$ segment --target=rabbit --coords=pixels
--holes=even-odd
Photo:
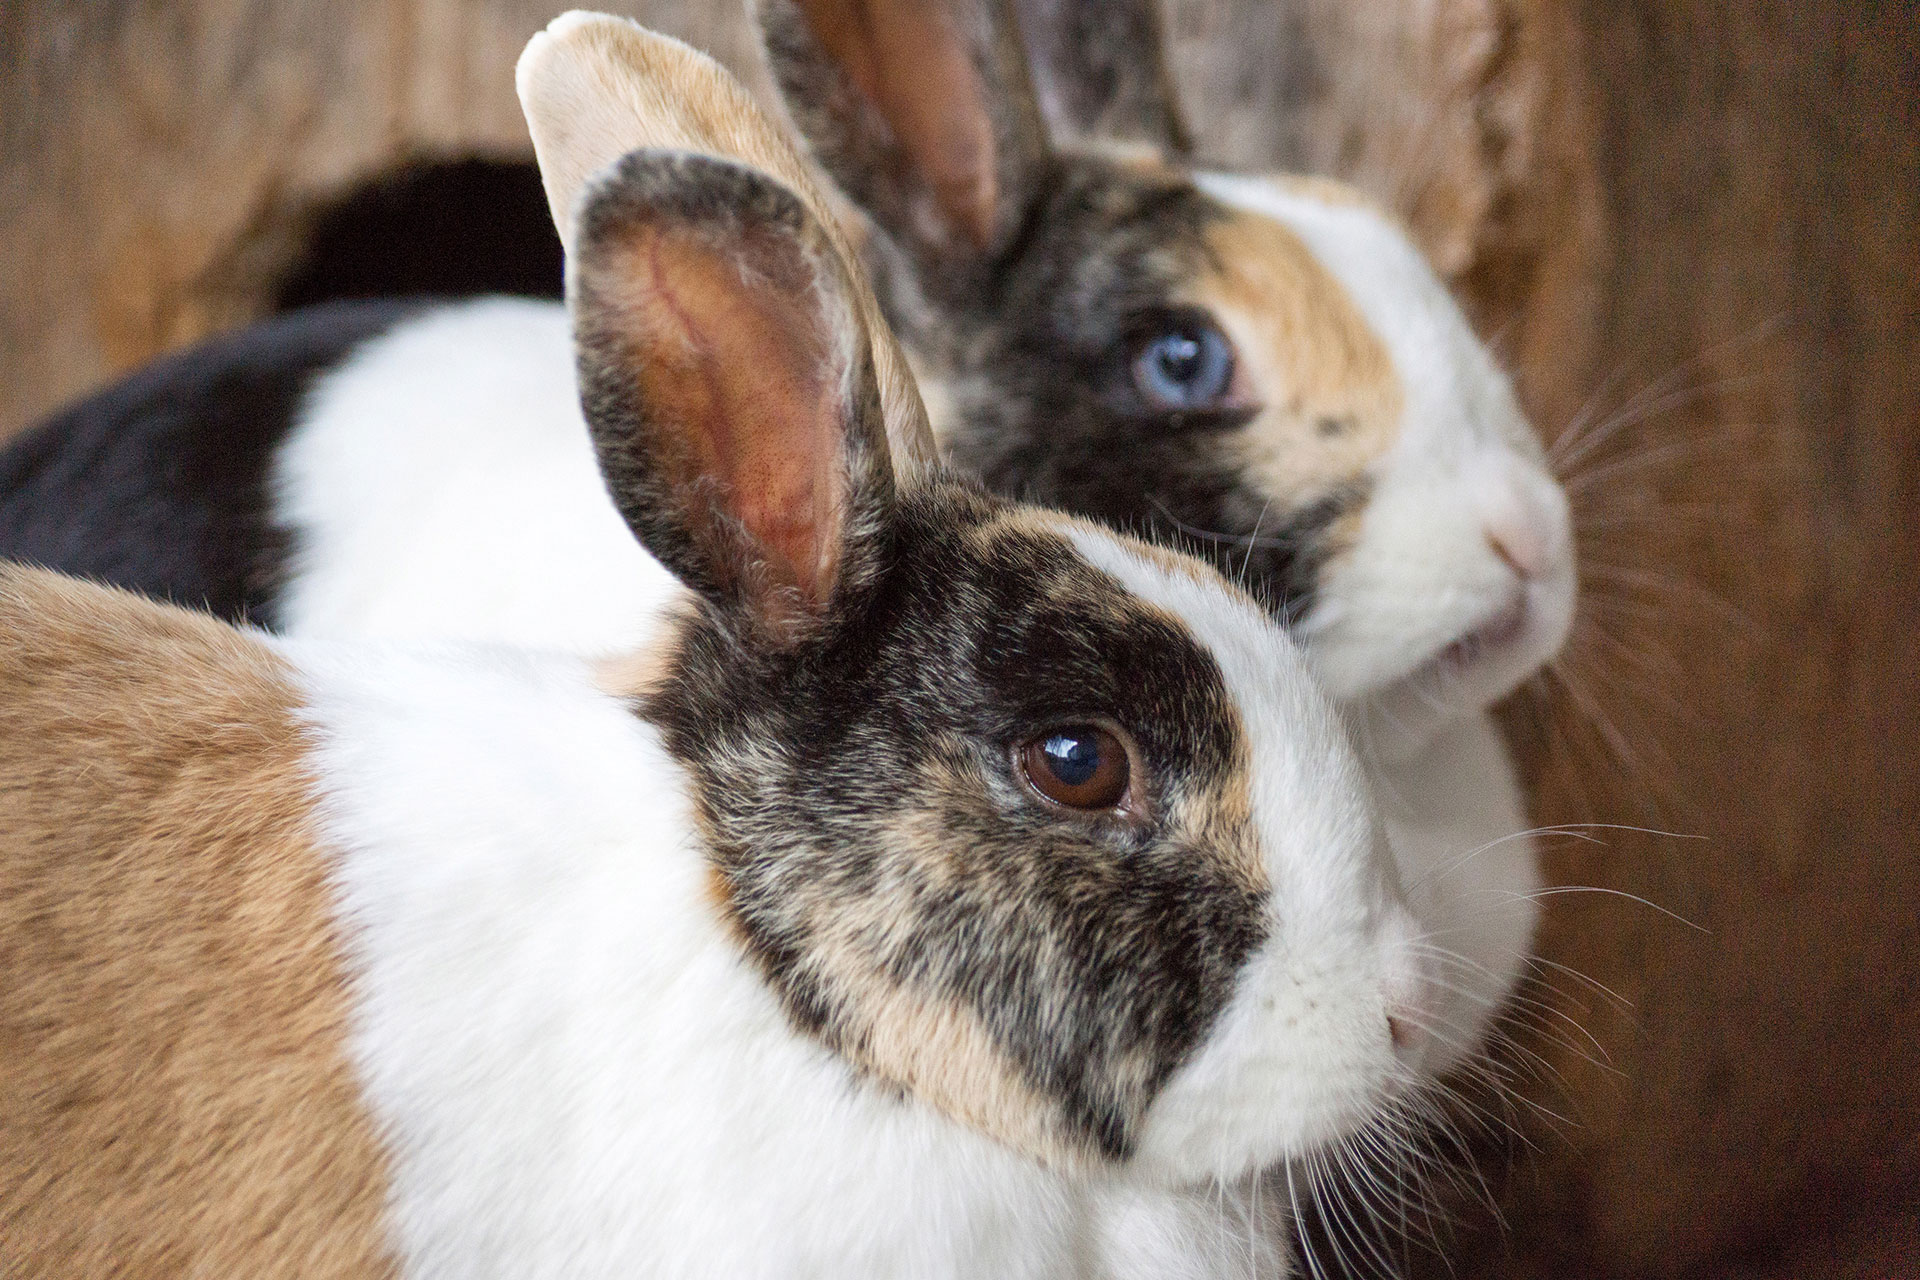
[[[1310,665],[1354,725],[1426,943],[1447,957],[1449,1000],[1436,1009],[1423,1072],[1435,1081],[1475,1052],[1526,965],[1540,881],[1516,775],[1487,708],[1555,654],[1569,630],[1576,585],[1567,504],[1505,379],[1405,234],[1355,192],[1326,181],[1221,174],[1191,164],[1151,5],[1026,4],[1019,32],[1039,52],[1036,94],[1011,16],[987,0],[926,4],[759,0],[766,52],[800,135],[863,218],[859,245],[914,365],[944,454],[1001,493],[1184,539],[1261,596],[1304,644]],[[606,651],[647,633],[679,590],[609,505],[579,412],[566,316],[550,304],[492,298],[458,305],[342,304],[279,320],[148,369],[0,454],[0,552],[253,620],[290,634],[475,638]],[[677,127],[674,85],[614,79],[568,102],[570,116],[639,145]],[[1050,143],[1041,102],[1052,101],[1074,143]],[[1124,39],[1088,40],[1109,23]]]
[[[0,566],[0,1268],[8,1275],[162,1274],[447,1277],[1244,1275],[1245,1242],[1197,1230],[1213,1184],[1366,1131],[1401,1100],[1435,986],[1345,725],[1272,614],[1210,567],[1074,517],[997,498],[938,462],[922,407],[871,295],[813,194],[761,154],[748,100],[701,54],[621,20],[568,14],[529,44],[521,74],[533,117],[617,66],[666,65],[698,100],[680,146],[617,154],[617,138],[548,134],[556,204],[569,208],[568,287],[584,416],[615,509],[682,594],[644,645],[598,657],[487,644],[284,637],[32,567]],[[1087,1234],[1117,1216],[1141,1249],[1110,1251]]]

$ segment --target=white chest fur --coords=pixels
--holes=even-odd
[[[584,662],[490,652],[383,661],[376,670],[333,662],[292,641],[286,646],[307,674],[327,831],[339,854],[337,881],[357,1004],[352,1055],[391,1150],[391,1238],[408,1277],[639,1277],[644,1276],[1087,1277],[1243,1275],[1247,1238],[1220,1233],[1200,1199],[1176,1193],[1130,1193],[1104,1210],[1142,1245],[1103,1260],[1092,1243],[1095,1189],[1035,1165],[913,1103],[856,1079],[842,1062],[797,1036],[716,915],[678,774],[651,729],[590,685]]]
[[[282,628],[293,635],[474,638],[590,653],[628,649],[683,590],[635,541],[605,495],[576,398],[567,315],[559,305],[491,299],[439,311],[372,344],[316,389],[303,422],[278,459],[279,519],[301,531],[300,563],[279,609]],[[1531,936],[1537,880],[1531,840],[1513,837],[1525,826],[1521,795],[1493,725],[1472,715],[1406,759],[1374,762],[1375,782],[1397,862],[1434,949],[1453,954],[1440,965],[1451,986],[1432,1065],[1443,1070],[1472,1050],[1516,977]]]

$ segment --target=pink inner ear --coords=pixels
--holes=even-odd
[[[636,230],[614,271],[634,285],[627,304],[638,335],[636,378],[656,459],[670,468],[697,538],[709,545],[721,580],[740,580],[757,607],[779,619],[793,591],[805,612],[818,612],[832,595],[845,507],[847,429],[839,355],[820,311],[814,272],[797,243],[770,231],[715,245],[696,230],[656,225]],[[747,533],[756,563],[742,565],[713,519],[720,512],[732,517]]]
[[[989,243],[998,192],[994,136],[984,84],[950,15],[933,0],[800,0],[810,26],[831,57],[886,120],[897,141],[931,189],[944,217],[982,249]]]

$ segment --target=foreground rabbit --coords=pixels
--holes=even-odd
[[[1242,1275],[1248,1245],[1211,1218],[1212,1184],[1357,1133],[1400,1093],[1431,988],[1350,751],[1332,710],[1271,618],[1208,569],[1072,519],[991,499],[939,471],[916,397],[859,281],[801,195],[768,175],[711,156],[646,150],[599,174],[576,205],[568,273],[586,415],[611,494],[634,536],[689,589],[685,607],[647,649],[602,661],[475,648],[406,651],[275,639],[35,570],[0,570],[0,1270],[7,1274],[374,1275],[389,1254],[408,1277]],[[697,56],[623,23],[560,22],[524,62],[566,84],[605,42],[643,59]],[[1137,1248],[1104,1261],[1087,1237],[1105,1215]]]
[[[1565,502],[1504,380],[1428,268],[1391,222],[1339,187],[1195,172],[1183,162],[1151,22],[1121,23],[1129,43],[1096,49],[1053,25],[1093,16],[1105,31],[1115,7],[1036,1],[1023,9],[1049,91],[1077,122],[1121,121],[1127,146],[1052,147],[1010,25],[993,4],[763,0],[769,59],[802,132],[839,183],[871,216],[880,291],[918,363],[944,450],[995,488],[1134,527],[1187,530],[1293,626],[1315,671],[1355,721],[1414,910],[1448,971],[1421,1071],[1434,1077],[1474,1049],[1525,963],[1539,885],[1518,787],[1486,708],[1559,649],[1572,612],[1573,564]],[[136,376],[0,456],[0,551],[306,634],[481,637],[603,651],[643,637],[679,585],[645,556],[608,502],[579,414],[566,317],[549,305],[492,300],[442,308],[377,303],[326,309],[276,322]],[[609,72],[553,104],[545,126],[650,146],[675,138],[702,95],[670,61]]]

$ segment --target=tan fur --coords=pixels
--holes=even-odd
[[[883,1045],[887,1078],[958,1121],[1061,1170],[1091,1170],[1099,1166],[1080,1139],[1066,1130],[1058,1104],[1035,1092],[995,1046],[991,1032],[973,1012],[954,1003],[932,1004],[896,987],[881,988],[877,982],[874,990],[861,997],[858,1007],[871,1017],[865,1029],[869,1045]]]
[[[650,697],[668,677],[675,663],[683,631],[677,620],[680,613],[693,607],[693,592],[681,587],[680,598],[673,610],[675,620],[657,629],[642,648],[600,660],[594,667],[594,683],[604,694],[635,702]]]
[[[876,971],[869,958],[877,940],[897,925],[892,903],[883,895],[850,903],[846,899],[822,898],[813,922],[818,930],[820,967],[858,1019],[846,1039],[845,1052],[862,1067],[958,1121],[1057,1168],[1083,1170],[1098,1167],[1099,1160],[1064,1122],[1057,1101],[1038,1093],[996,1043],[992,1033],[973,1011],[951,1000],[935,1000]],[[935,883],[944,883],[955,869],[946,864],[940,851],[951,848],[951,834],[938,829],[940,818],[926,811],[907,811],[889,832],[889,845],[908,854],[905,860]],[[961,800],[977,797],[976,785],[934,760],[923,762],[918,787],[943,789]],[[1140,1075],[1148,1070],[1144,1061],[1136,1065]]]
[[[1188,300],[1214,313],[1238,349],[1240,364],[1236,393],[1264,408],[1241,436],[1244,465],[1263,490],[1284,501],[1308,499],[1361,476],[1396,440],[1405,396],[1388,351],[1340,284],[1295,233],[1273,219],[1244,213],[1224,218],[1208,231],[1215,268],[1196,282]]]
[[[1062,153],[1096,158],[1145,177],[1165,177],[1169,182],[1178,180],[1183,171],[1174,167],[1160,148],[1150,143],[1131,139],[1100,137],[1074,138],[1058,147]]]
[[[1128,538],[1118,537],[1113,530],[1094,521],[1042,508],[1009,505],[996,512],[992,519],[969,529],[965,536],[971,544],[985,550],[1003,538],[1036,537],[1048,540],[1062,540],[1067,532],[1074,529],[1105,539],[1118,539],[1135,555],[1171,574],[1202,583],[1210,589],[1221,589],[1252,603],[1252,598],[1217,574],[1211,567],[1191,556],[1183,555]]]
[[[0,566],[0,1276],[372,1277],[394,1273],[383,1246],[384,1158],[342,1047],[348,1008],[321,853],[315,847],[294,697],[279,659],[259,643],[213,620],[45,574]]]
[[[856,309],[872,348],[895,469],[903,485],[910,485],[937,461],[933,437],[905,358],[884,320],[850,243],[799,155],[725,68],[689,46],[616,18],[597,15],[562,19],[566,25],[535,36],[520,59],[516,79],[552,211],[564,245],[572,249],[571,213],[580,191],[593,174],[631,150],[643,147],[684,150],[735,160],[777,178],[804,201],[849,269]]]
[[[1328,206],[1369,209],[1387,218],[1392,216],[1362,190],[1346,182],[1315,174],[1262,174],[1264,181],[1287,193],[1313,200]]]

